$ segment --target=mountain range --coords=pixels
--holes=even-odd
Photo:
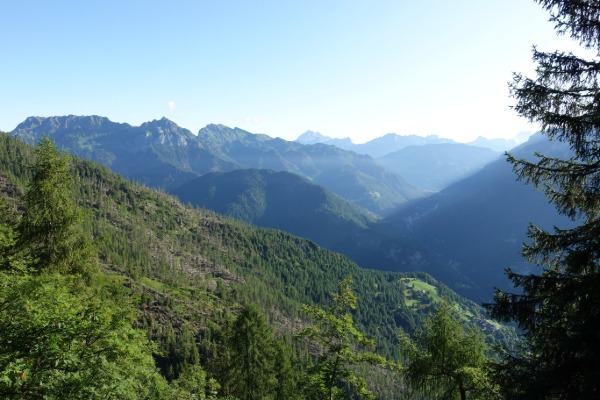
[[[436,147],[442,148],[450,159],[464,158],[474,163],[484,164],[475,156],[486,153],[492,161],[481,167],[474,167],[472,174],[427,197],[410,201],[384,219],[369,220],[364,218],[357,222],[341,213],[336,214],[338,222],[316,222],[312,232],[296,230],[294,224],[266,224],[258,219],[252,221],[262,226],[277,227],[314,240],[324,246],[347,255],[361,266],[376,269],[396,271],[424,271],[444,282],[461,294],[478,301],[490,301],[495,287],[511,289],[503,271],[509,267],[522,272],[535,268],[520,256],[521,244],[527,242],[527,228],[530,220],[549,230],[553,225],[568,226],[571,222],[558,214],[541,193],[518,181],[505,159],[493,151],[459,144],[422,145],[420,151],[426,153]],[[511,151],[515,156],[530,158],[537,152],[565,156],[569,149],[563,145],[547,141],[538,135]],[[415,171],[433,170],[415,156]],[[316,207],[302,207],[305,218],[317,221],[311,213]],[[300,205],[296,203],[288,209],[280,213],[279,221],[285,221],[285,212],[292,213]],[[230,215],[231,213],[215,204],[209,207]],[[342,233],[337,229],[340,220],[347,223]],[[214,188],[231,188],[231,185],[217,185],[213,180]],[[410,145],[399,152],[413,150]]]
[[[406,201],[423,196],[422,191],[409,184],[400,176],[382,167],[371,157],[324,144],[304,145],[221,125],[208,125],[195,135],[165,118],[145,123],[137,127],[127,124],[115,123],[101,116],[81,117],[72,115],[59,117],[30,117],[16,127],[11,134],[33,144],[46,135],[73,154],[99,162],[130,178],[150,186],[171,189],[207,173],[231,171],[242,168],[256,168],[290,172],[300,175],[328,189],[344,198],[377,214],[385,214]]]
[[[417,187],[430,191],[440,191],[453,183],[469,176],[477,172],[486,165],[500,158],[500,153],[487,148],[458,143],[437,143],[439,144],[412,145],[387,154],[377,159],[379,163],[388,169],[404,177],[408,182]]]
[[[367,154],[375,158],[377,158],[409,146],[431,144],[450,143],[454,143],[454,140],[441,138],[436,135],[430,135],[425,137],[416,135],[409,135],[403,136],[392,133],[390,133],[362,144],[354,144],[350,138],[339,139],[326,136],[318,132],[308,131],[296,138],[297,142],[305,144],[315,144],[320,143],[333,145],[340,148],[362,154]]]
[[[144,123],[138,127],[115,123],[105,118],[68,116],[47,118],[29,117],[10,134],[32,143],[47,135],[74,154],[97,161],[126,176],[150,186],[162,187],[179,196],[183,201],[261,226],[279,229],[313,240],[320,245],[347,255],[363,267],[392,271],[426,271],[461,294],[477,301],[489,300],[494,287],[507,287],[503,271],[507,267],[531,268],[518,254],[522,242],[526,240],[527,218],[551,224],[563,222],[541,194],[516,181],[509,165],[491,149],[455,143],[435,137],[424,138],[408,137],[408,141],[422,140],[435,142],[404,146],[398,151],[390,144],[386,155],[378,158],[322,143],[304,144],[271,137],[221,125],[208,125],[195,135],[166,119]],[[529,142],[514,150],[518,154],[531,154],[536,151],[546,152],[548,143],[532,138]],[[391,134],[381,138],[381,143],[399,142],[399,136]],[[317,134],[303,139],[308,142],[322,140]],[[435,193],[417,189],[416,184]]]
[[[415,135],[400,135],[393,133],[389,133],[381,137],[376,138],[364,143],[356,144],[349,138],[342,139],[329,137],[320,133],[309,130],[299,136],[295,141],[305,144],[313,144],[320,143],[334,145],[340,148],[353,151],[362,154],[367,154],[375,158],[378,158],[390,153],[397,151],[410,146],[420,146],[432,144],[443,144],[458,143],[450,139],[440,137],[436,135],[421,136]],[[467,143],[467,145],[486,148],[498,152],[503,152],[511,149],[526,141],[532,134],[528,132],[520,132],[515,139],[505,139],[501,138],[493,139],[489,139],[481,136],[471,142]]]
[[[477,325],[490,341],[507,344],[515,342],[514,331],[489,320],[480,306],[459,296],[443,284],[422,273],[402,274],[362,269],[345,256],[324,249],[307,240],[273,229],[259,229],[243,222],[222,217],[214,212],[186,207],[171,195],[133,183],[97,164],[77,157],[71,164],[70,172],[74,175],[74,195],[85,219],[85,233],[92,238],[100,267],[93,281],[93,292],[108,298],[122,311],[135,315],[135,325],[151,343],[155,364],[164,376],[174,379],[186,363],[200,363],[204,369],[222,383],[228,382],[229,370],[223,360],[227,355],[228,333],[241,308],[250,304],[259,308],[278,339],[285,344],[285,353],[299,372],[309,368],[310,345],[294,339],[294,334],[309,323],[303,305],[328,308],[341,280],[352,275],[352,290],[358,300],[352,315],[352,325],[377,342],[375,353],[399,361],[402,350],[398,342],[398,329],[411,333],[423,326],[427,314],[444,299],[452,303],[462,319]],[[12,240],[12,227],[17,226],[20,214],[24,208],[23,195],[29,185],[31,171],[26,168],[35,158],[34,148],[8,135],[0,134],[0,199],[3,211],[0,227],[5,245]],[[406,394],[389,371],[366,367],[369,375],[368,386],[378,393],[378,398],[395,399],[405,398]],[[19,272],[11,273],[4,273],[5,280],[20,279]],[[71,321],[51,331],[70,331]],[[94,309],[90,307],[83,317],[86,322]],[[56,316],[52,315],[51,328],[55,326]],[[23,296],[38,296],[35,290]],[[124,334],[118,336],[130,340],[133,336]]]
[[[409,237],[428,250],[427,256],[444,263],[442,270],[431,272],[462,294],[479,301],[490,301],[494,288],[511,289],[503,271],[509,267],[519,272],[533,271],[533,267],[520,254],[522,244],[529,241],[526,235],[529,222],[550,230],[554,227],[571,227],[573,222],[559,214],[542,193],[516,180],[510,165],[503,158],[487,165],[478,172],[428,197],[407,204],[391,216],[378,223],[379,231],[390,237]],[[397,270],[398,262],[406,258],[396,256],[394,250],[396,246],[392,240],[389,248],[361,249],[353,246],[357,255],[353,258],[360,264],[382,269]],[[535,135],[527,142],[512,150],[512,154],[518,158],[535,159],[535,152],[568,158],[569,148],[564,143],[547,141],[542,135]],[[444,275],[451,272],[469,280],[449,282]]]

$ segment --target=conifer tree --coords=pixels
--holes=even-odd
[[[230,339],[231,358],[230,371],[232,378],[232,391],[235,396],[243,400],[256,400],[270,398],[275,387],[273,366],[274,354],[273,349],[274,341],[272,332],[263,314],[254,305],[248,305],[243,308],[233,324],[233,329]]]
[[[525,347],[520,354],[507,354],[504,364],[499,366],[498,375],[509,398],[569,399],[600,398],[600,116],[600,0],[536,0],[549,13],[559,34],[568,35],[586,49],[593,51],[596,55],[585,58],[561,51],[543,52],[533,49],[533,58],[537,65],[537,77],[531,78],[516,74],[511,85],[512,94],[516,100],[515,110],[522,116],[541,125],[542,133],[550,139],[568,143],[574,155],[567,160],[540,155],[538,160],[531,161],[509,158],[519,179],[544,190],[550,201],[556,205],[558,211],[580,223],[576,228],[545,231],[533,225],[529,229],[530,244],[524,246],[523,255],[543,268],[540,274],[518,274],[508,269],[507,275],[521,292],[513,293],[498,291],[495,296],[495,303],[489,306],[493,316],[505,321],[515,321],[524,332]]]
[[[25,197],[26,210],[17,229],[19,236],[16,248],[31,259],[33,267],[39,271],[51,271],[72,274],[80,274],[89,279],[94,257],[89,240],[83,235],[80,214],[74,199],[73,177],[70,168],[70,156],[58,151],[54,143],[49,138],[43,137],[35,151],[36,159],[32,169],[32,179],[27,189]]]
[[[281,341],[275,344],[274,352],[275,351],[273,363],[274,369],[275,387],[273,400],[289,400],[298,399],[301,397],[294,390],[294,374],[292,370],[292,366],[290,360],[290,350],[285,347]]]

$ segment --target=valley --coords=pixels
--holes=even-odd
[[[30,117],[10,133],[14,136],[33,144],[45,134],[72,154],[97,161],[133,180],[175,194],[184,202],[259,226],[279,229],[314,241],[321,246],[346,255],[363,267],[377,270],[403,272],[422,271],[430,274],[459,293],[479,303],[490,301],[495,287],[506,289],[511,287],[503,272],[509,267],[525,270],[531,268],[519,254],[530,221],[547,226],[567,224],[538,192],[516,181],[503,156],[494,149],[500,144],[479,140],[478,146],[457,143],[435,136],[424,138],[390,134],[362,145],[335,147],[335,141],[321,135],[303,135],[293,142],[218,125],[208,125],[196,135],[166,119],[144,123],[138,127],[114,123],[101,116],[65,116],[44,118]],[[535,151],[548,151],[549,144],[535,138],[513,150],[520,156],[532,156]]]
[[[205,210],[187,207],[168,194],[135,184],[99,165],[76,157],[73,164],[76,197],[85,222],[82,235],[90,237],[97,255],[99,271],[93,279],[96,295],[129,310],[135,318],[134,326],[144,332],[157,348],[154,357],[162,375],[171,380],[185,375],[184,365],[201,363],[204,371],[225,385],[231,384],[222,363],[227,359],[222,355],[228,348],[228,328],[244,304],[256,304],[268,318],[273,330],[274,340],[284,348],[285,356],[302,370],[308,349],[294,339],[294,334],[307,323],[301,305],[326,306],[341,281],[351,276],[358,303],[352,317],[356,325],[377,343],[375,352],[392,360],[400,360],[402,352],[397,342],[398,329],[409,333],[417,331],[429,313],[444,300],[453,304],[465,320],[486,319],[486,313],[479,305],[458,295],[444,284],[423,273],[413,272],[406,274],[363,269],[343,255],[329,251],[308,240],[277,230],[254,227],[246,223]],[[18,229],[23,207],[23,196],[31,178],[29,167],[35,156],[34,148],[9,135],[0,134],[0,192],[5,212],[0,227],[0,245],[11,250],[13,230]],[[367,373],[374,381],[382,383],[382,387],[374,388],[381,397],[403,396],[390,376],[375,368]],[[489,341],[509,345],[515,341],[515,333],[510,327],[484,333]],[[6,258],[3,250],[0,262],[14,274],[19,265],[10,255]],[[1,270],[2,283],[11,291],[16,281]],[[414,293],[415,286],[426,288],[429,297],[417,298]]]

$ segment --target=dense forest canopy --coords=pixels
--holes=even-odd
[[[97,338],[115,361],[121,352],[138,351],[146,359],[119,364],[123,368],[142,367],[120,391],[136,393],[135,382],[151,379],[155,386],[151,397],[177,390],[179,394],[191,390],[181,379],[201,381],[204,395],[244,397],[250,392],[238,383],[240,375],[248,369],[236,370],[240,353],[240,329],[249,329],[264,359],[257,374],[263,376],[261,398],[275,398],[283,393],[295,393],[304,398],[319,397],[308,382],[322,372],[312,344],[294,337],[315,316],[301,306],[326,310],[335,298],[340,282],[352,275],[352,290],[356,295],[356,308],[351,311],[352,323],[349,329],[373,341],[367,350],[374,355],[355,355],[368,361],[348,368],[359,380],[334,379],[337,394],[362,393],[368,398],[374,393],[381,398],[406,398],[398,369],[385,367],[401,361],[402,353],[397,334],[399,328],[412,333],[444,297],[458,306],[463,323],[484,321],[489,340],[505,343],[515,340],[509,328],[497,329],[478,305],[463,299],[425,274],[396,274],[361,269],[345,257],[320,248],[312,242],[275,230],[261,229],[205,211],[188,208],[166,194],[132,184],[102,167],[58,152],[51,141],[43,141],[36,149],[6,135],[0,135],[3,217],[1,226],[2,260],[2,283],[11,296],[3,297],[3,329],[11,330],[19,320],[25,330],[29,323],[54,324],[58,331],[47,331],[47,341],[55,341],[58,350],[95,332],[130,332],[126,347],[120,348],[108,338]],[[4,360],[6,384],[3,393],[13,397],[27,396],[25,388],[35,386],[32,362],[63,362],[44,359],[42,352],[21,358],[22,364],[11,364],[23,348],[14,348]],[[58,334],[67,323],[61,319],[48,321],[52,314],[38,314],[37,308],[17,319],[7,311],[19,309],[30,301],[27,292],[41,300],[35,307],[46,307],[45,298],[66,299],[50,310],[75,302],[82,306],[61,314],[86,326]],[[72,372],[79,380],[71,397],[88,396],[80,373],[95,360],[91,357],[67,362],[78,365]],[[24,241],[30,222],[45,220],[62,222],[61,235],[54,222],[37,223],[39,233]],[[34,206],[41,199],[65,203],[60,208]],[[61,397],[67,383],[57,382],[49,396]],[[41,251],[58,254],[52,264],[39,255]],[[57,372],[50,367],[45,375],[35,375],[44,381]],[[350,335],[346,351],[359,351]],[[82,245],[65,248],[60,244],[76,240]],[[86,381],[104,382],[99,375],[90,375]],[[35,197],[49,187],[56,192]],[[53,174],[41,174],[49,164]],[[68,174],[57,181],[56,174]],[[59,351],[58,357],[72,357]],[[45,180],[55,182],[47,187]]]

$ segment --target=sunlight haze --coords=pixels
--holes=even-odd
[[[165,116],[195,133],[206,124],[216,123],[293,140],[308,129],[359,143],[390,133],[427,135],[432,134],[465,142],[480,136],[513,138],[520,132],[537,130],[513,112],[507,85],[514,72],[532,73],[531,48],[535,44],[542,50],[573,49],[570,39],[556,36],[546,12],[531,2],[516,0],[485,2],[475,0],[414,2],[400,1],[306,1],[300,2],[266,1],[124,1],[45,2],[26,0],[2,3],[3,34],[0,38],[2,64],[0,130],[11,131],[28,116],[79,115],[103,115],[112,120],[136,125]]]

